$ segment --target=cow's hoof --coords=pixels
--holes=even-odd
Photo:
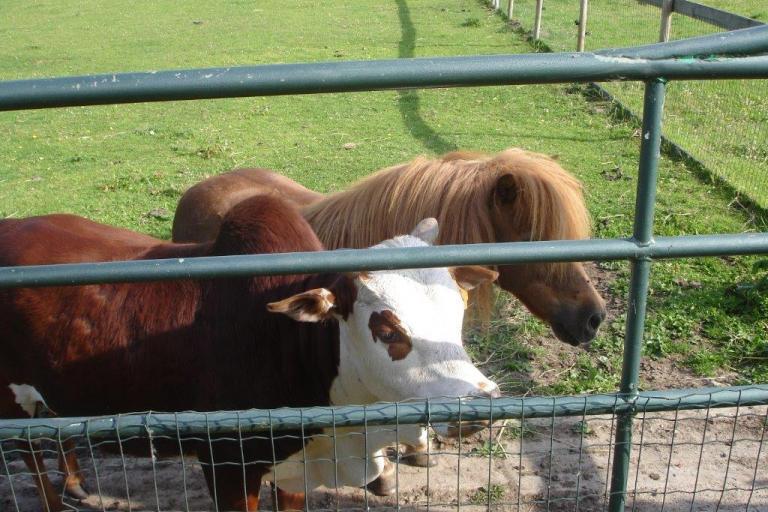
[[[426,452],[411,448],[407,446],[405,452],[401,455],[400,459],[403,464],[416,467],[433,467],[437,465],[437,461],[435,457],[431,456]]]
[[[395,493],[397,485],[394,463],[387,461],[383,470],[379,477],[367,484],[366,488],[376,496],[390,496]]]
[[[64,492],[67,497],[80,501],[86,500],[90,495],[83,487],[81,484],[66,485]]]

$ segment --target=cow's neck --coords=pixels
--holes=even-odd
[[[359,363],[349,349],[348,339],[349,331],[344,324],[340,322],[339,333],[339,363],[338,374],[331,384],[330,397],[331,405],[358,405],[374,403],[381,400],[370,391],[364,375],[359,367]]]

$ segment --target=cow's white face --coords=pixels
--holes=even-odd
[[[495,279],[496,273],[481,267],[465,267],[366,272],[354,276],[356,298],[349,314],[344,317],[337,315],[341,337],[339,375],[331,391],[333,404],[368,403],[378,401],[400,401],[412,398],[444,397],[497,394],[497,386],[483,375],[472,363],[462,345],[462,324],[465,305],[461,291]],[[334,293],[320,288],[269,305],[271,311],[283,312],[303,321],[317,321],[334,314]],[[390,239],[374,247],[426,247],[437,237],[437,220],[425,218],[411,234]]]

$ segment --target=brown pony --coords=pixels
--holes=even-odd
[[[174,218],[173,239],[178,242],[203,241],[215,238],[222,217],[234,203],[254,194],[265,193],[276,194],[302,207],[303,214],[327,248],[364,247],[400,232],[406,231],[420,219],[429,216],[437,218],[441,228],[438,244],[450,244],[572,239],[589,237],[590,223],[580,183],[554,160],[544,155],[514,148],[491,156],[456,151],[435,159],[419,157],[410,162],[381,170],[359,181],[344,191],[323,196],[266,169],[241,169],[210,178],[190,188],[181,198]],[[500,266],[498,284],[521,300],[533,314],[550,324],[556,336],[569,344],[578,345],[593,339],[606,314],[603,300],[593,286],[580,263],[538,263]],[[488,286],[477,291],[475,304],[486,316],[492,289]]]

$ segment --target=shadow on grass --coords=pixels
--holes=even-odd
[[[428,150],[438,154],[449,152],[458,149],[457,145],[445,139],[432,128],[422,117],[420,111],[420,98],[418,90],[399,90],[398,106],[405,125],[413,137],[421,142]],[[398,58],[413,58],[414,54],[416,31],[410,16],[410,12],[406,0],[395,0],[398,8],[398,15],[401,27],[402,36],[399,45]]]

